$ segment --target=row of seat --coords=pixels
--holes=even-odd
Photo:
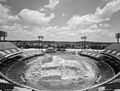
[[[12,48],[12,49],[0,50],[0,57],[4,57],[2,56],[6,57],[12,54],[13,54],[17,53],[21,51],[19,48]]]
[[[120,58],[120,52],[116,50],[105,49],[103,52],[103,53],[115,56],[119,58]]]
[[[103,61],[105,61],[111,65],[115,70],[117,73],[120,72],[120,52],[116,50],[105,49],[105,50],[101,53],[105,55],[104,56],[103,59],[104,57]]]
[[[0,65],[4,60],[3,59],[7,58],[14,55],[22,53],[22,51],[18,48],[11,48],[13,49],[0,50]]]
[[[120,59],[119,61],[120,57],[120,52],[119,52],[115,50],[110,50],[106,49],[100,53],[89,51],[85,51],[81,52],[81,54],[89,57],[97,59],[98,61],[102,61],[107,63],[113,67],[116,73],[116,74],[120,72]],[[111,83],[104,84],[106,85],[103,86],[98,88],[105,88],[99,91],[115,91],[117,89],[120,91],[120,82],[119,80],[118,82],[119,78],[117,78],[117,82],[118,83],[114,82],[113,83],[114,79]]]
[[[3,64],[6,64],[11,65],[7,62],[9,61],[10,63],[10,61],[10,59],[6,60],[4,60],[11,56],[22,52],[19,48],[15,47],[16,48],[11,48],[3,50],[0,50],[0,68],[3,67]],[[0,78],[0,90],[3,91],[12,91],[14,87],[14,86],[2,78]],[[15,60],[11,60],[12,61],[13,61]]]
[[[100,61],[101,61],[108,63],[115,71],[117,75],[118,72],[120,72],[120,63],[119,56],[112,55],[110,54],[106,54],[104,51],[100,53],[94,52],[90,52],[84,51],[79,54],[84,55],[97,60]],[[112,53],[112,52],[111,51],[111,53]],[[116,52],[116,54],[117,54],[117,53]]]
[[[82,51],[78,54],[88,56],[96,59],[100,59],[98,58],[102,55],[98,52],[90,51]]]

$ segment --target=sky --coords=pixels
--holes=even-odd
[[[37,40],[39,35],[40,36],[44,36],[44,40],[49,41],[80,41],[82,36],[87,36],[87,40],[90,41],[107,42],[111,42],[115,41],[115,33],[116,33],[120,32],[120,0],[0,0],[0,30],[8,32],[8,36],[7,39],[12,40]]]

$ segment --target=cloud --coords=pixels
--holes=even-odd
[[[45,13],[42,13],[36,10],[23,9],[18,15],[22,21],[29,24],[38,25],[46,25],[47,24],[55,17],[54,13],[52,13],[48,16],[47,17]]]
[[[39,31],[40,31],[41,28],[40,26],[49,25],[48,23],[55,17],[54,13],[50,13],[49,15],[47,14],[46,16],[46,13],[42,13],[36,10],[32,10],[26,9],[21,10],[18,14],[14,15],[13,15],[11,10],[10,7],[0,4],[0,29],[2,29],[4,31],[8,32],[9,34],[8,38],[12,39],[15,38],[23,39],[27,35],[26,33],[32,32],[29,34],[33,33],[33,35],[29,37],[28,38],[29,39],[34,38],[32,37],[36,38],[33,36],[36,36],[37,32],[36,34],[33,32],[35,27],[38,27]],[[20,35],[18,34],[24,34],[22,35],[18,36]],[[24,36],[23,38],[20,36]],[[45,31],[43,30],[41,30],[41,31]],[[27,36],[26,38],[27,40]]]
[[[56,25],[54,26],[50,26],[50,22],[55,18],[55,14],[54,13],[46,12],[51,14],[48,14],[41,12],[43,11],[51,9],[55,9],[56,5],[60,4],[59,3],[59,0],[50,0],[50,2],[49,4],[44,6],[40,11],[35,10],[25,9],[21,10],[17,15],[13,15],[11,12],[10,8],[7,7],[0,4],[0,24],[4,24],[0,27],[8,31],[9,29],[9,32],[12,31],[10,34],[14,33],[13,37],[14,36],[16,38],[18,37],[22,39],[24,39],[20,37],[23,36],[25,40],[26,38],[31,39],[32,36],[33,39],[33,37],[37,39],[37,35],[41,34],[45,36],[46,39],[55,40],[67,40],[71,41],[75,40],[79,40],[80,34],[87,33],[91,34],[91,35],[95,41],[97,37],[101,32],[102,30],[104,34],[107,29],[102,29],[110,27],[110,25],[105,23],[105,21],[109,21],[114,13],[118,12],[120,9],[120,0],[113,0],[109,2],[102,8],[98,7],[94,13],[88,14],[82,16],[78,15],[75,15],[67,21],[66,25],[65,25],[61,27]],[[98,39],[100,40],[101,36],[105,35],[103,34],[101,34]],[[22,21],[22,23],[18,23],[15,21]],[[64,12],[61,16],[65,16]],[[11,26],[9,23],[11,23],[14,22]],[[27,36],[27,34],[28,32],[28,35],[32,35],[31,36]],[[19,36],[18,34],[20,33],[21,35]],[[106,34],[109,33],[108,31]],[[26,37],[24,36],[25,34],[26,36]],[[46,26],[43,25],[48,25]],[[38,26],[43,26],[41,27]],[[14,31],[11,30],[16,30]]]
[[[16,15],[12,15],[11,12],[10,8],[4,5],[0,4],[0,25],[2,25],[15,22],[18,20],[19,20],[17,16]]]
[[[88,26],[98,22],[98,19],[92,15],[90,15],[80,16],[76,15],[74,16],[67,22],[68,26],[72,28],[73,29],[75,29],[79,27],[79,28],[83,29],[87,27],[90,27]],[[100,21],[100,20],[99,19],[99,21]]]
[[[6,17],[7,19],[9,15],[8,14],[10,10],[6,7],[1,4],[0,5],[0,23],[4,22],[4,19],[6,21],[7,20]]]
[[[103,24],[99,24],[99,27],[104,28],[110,28],[111,27],[110,24],[104,23]]]
[[[63,12],[61,16],[64,17],[68,15],[64,13]]]
[[[119,11],[120,9],[120,0],[113,0],[109,2],[101,9],[99,6],[96,10],[95,13],[91,14],[87,14],[82,16],[76,15],[75,15],[71,18],[69,19],[67,23],[68,27],[72,28],[70,29],[78,30],[85,29],[83,30],[88,29],[92,26],[96,24],[99,24],[106,21],[110,21],[111,18],[113,14]],[[109,25],[104,25],[107,26]]]
[[[49,0],[49,4],[44,6],[46,8],[52,9],[52,10],[61,2],[58,0]]]
[[[42,12],[47,10],[44,8],[40,8],[41,13]]]
[[[72,41],[76,40],[76,35],[78,35],[78,32],[76,32],[68,30],[63,29],[63,27],[55,26],[49,26],[41,28],[39,27],[35,27],[31,30],[35,30],[30,32],[34,32],[32,33],[37,36],[40,34],[44,36],[45,36],[45,41],[46,39],[49,40],[54,40],[58,41],[62,40],[63,41]]]
[[[102,0],[106,2],[114,1],[115,0]]]
[[[7,0],[0,0],[0,2],[7,2]]]
[[[94,15],[102,19],[111,18],[112,15],[120,10],[120,0],[114,0],[112,1],[107,3],[105,7],[101,9],[98,7],[96,10],[95,14]]]

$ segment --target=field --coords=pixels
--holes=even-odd
[[[58,53],[46,54],[43,56],[34,57],[30,59],[23,61],[21,61],[17,63],[12,65],[6,72],[6,76],[13,80],[13,81],[17,82],[26,86],[29,86],[33,88],[40,89],[38,90],[52,89],[52,91],[66,90],[75,89],[73,90],[78,90],[83,89],[87,87],[90,87],[95,84],[96,81],[100,82],[101,82],[105,81],[113,76],[113,74],[111,74],[111,69],[106,64],[102,63],[98,63],[94,60],[87,57],[79,56],[81,55],[76,55],[69,53],[60,53],[60,52]],[[100,77],[101,75],[101,77],[98,81],[98,77]],[[33,54],[31,52],[31,50],[29,54]],[[37,52],[32,52],[35,53]]]

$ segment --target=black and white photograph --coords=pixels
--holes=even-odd
[[[120,91],[120,0],[0,0],[0,91]]]

